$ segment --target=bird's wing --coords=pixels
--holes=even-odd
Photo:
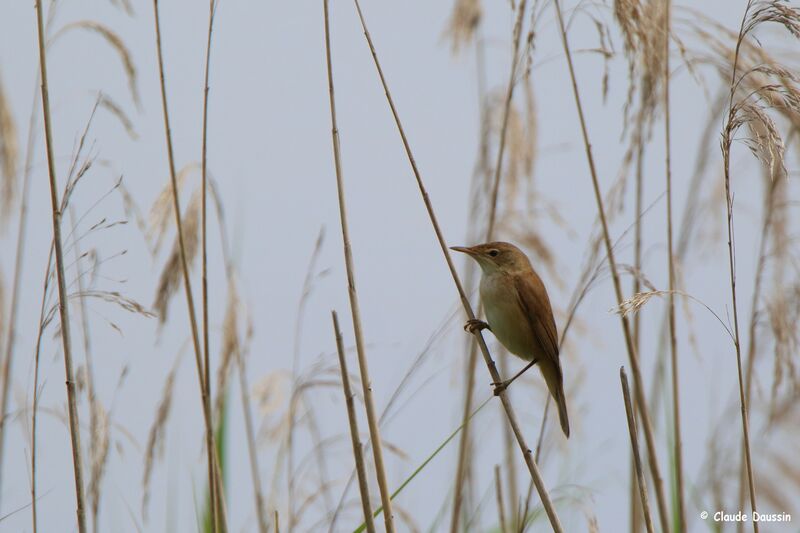
[[[543,283],[535,272],[530,273],[534,275],[519,275],[513,276],[517,296],[524,313],[528,320],[542,354],[558,368],[560,374],[558,339],[557,330],[548,295]]]

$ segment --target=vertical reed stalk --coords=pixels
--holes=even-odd
[[[48,83],[42,0],[36,0],[36,7],[41,83],[41,91],[50,192],[53,230],[53,240],[55,252],[59,301],[60,327],[65,369],[68,406],[68,413],[72,450],[74,477],[76,496],[76,510],[79,533],[86,533],[85,503],[84,496],[82,453],[75,384],[73,374],[70,327],[61,231],[61,219],[62,215],[59,204],[53,145]]]
[[[561,8],[559,0],[554,0],[561,38],[567,61],[571,82],[593,186],[594,194],[603,231],[603,237],[618,305],[624,301],[621,285],[604,207],[587,128],[574,69]],[[656,492],[662,531],[668,531],[668,514],[662,479],[658,462],[653,430],[647,406],[638,358],[633,342],[627,317],[620,314],[625,342],[634,378],[634,390],[643,424],[648,451],[649,464]]]
[[[352,317],[361,379],[376,472],[381,498],[386,532],[391,533],[395,531],[390,490],[388,486],[384,465],[381,439],[375,411],[363,337],[358,299],[356,289],[352,253],[348,229],[344,187],[341,165],[339,136],[337,123],[331,55],[328,0],[323,1],[327,72],[332,132],[332,141],[343,244],[348,287],[348,293]]]
[[[648,533],[653,533],[654,529],[649,504],[647,493],[647,488],[640,457],[638,437],[634,412],[627,377],[623,367],[620,367],[620,376],[625,408],[631,443],[636,476],[646,527]]]
[[[494,472],[496,495],[500,525],[500,532],[505,533],[508,531],[504,506],[504,500],[502,490],[501,474],[499,465],[495,465]]]
[[[204,392],[209,401],[212,396],[211,385],[209,342],[208,294],[207,265],[207,141],[210,59],[214,17],[217,5],[216,0],[210,0],[209,11],[209,18],[205,59],[202,120],[201,175],[201,267],[203,330],[204,377]],[[215,530],[219,531],[221,527],[219,505],[223,488],[221,480],[214,474],[214,482],[209,485],[210,502],[212,506],[217,506],[217,510],[212,515]]]
[[[642,247],[643,197],[643,183],[644,141],[643,137],[639,135],[636,158],[636,174],[635,209],[636,217],[635,222],[634,267],[636,272],[642,272]],[[639,533],[641,526],[642,513],[640,501],[637,497],[637,484],[634,458],[632,452],[630,466],[630,515],[631,533]],[[640,326],[640,313],[635,313],[632,318],[632,339],[635,350],[639,354],[641,345]],[[641,276],[633,276],[632,294],[638,294],[641,290]],[[635,417],[637,412],[637,407],[635,403],[633,407]]]
[[[476,317],[456,270],[424,184],[419,171],[382,70],[358,0],[354,0],[364,34],[372,55],[375,66],[408,158],[437,239],[447,264],[466,314],[470,320]],[[537,466],[522,434],[506,391],[502,391],[499,396],[507,418],[541,499],[549,520],[554,531],[558,533],[563,531],[562,527]],[[475,335],[493,382],[499,382],[501,378],[481,333],[476,330]]]
[[[23,170],[22,188],[13,274],[11,297],[3,357],[2,380],[0,391],[0,489],[2,488],[3,460],[4,456],[6,423],[11,377],[13,367],[14,345],[16,337],[16,322],[22,273],[28,221],[28,201],[30,186],[30,178],[35,140],[36,119],[38,107],[36,103],[39,97],[35,94],[29,120],[24,171]],[[37,94],[38,90],[39,73],[37,74]],[[46,24],[46,29],[49,24],[49,19]]]
[[[675,286],[675,269],[673,251],[672,202],[671,132],[670,99],[670,63],[669,58],[671,22],[671,0],[665,0],[664,55],[664,68],[663,77],[665,121],[665,157],[667,212],[667,234],[669,289],[668,303],[672,381],[674,452],[677,497],[678,531],[686,532],[686,519],[684,495],[682,440],[681,432],[679,390],[679,374],[676,335],[676,324],[674,294]]]
[[[484,188],[491,177],[491,170],[488,163],[489,159],[490,109],[486,94],[485,44],[478,25],[475,39],[476,81],[480,121],[479,154],[477,168],[472,178],[468,221],[466,235],[466,242],[474,241],[477,231],[477,220],[473,215],[481,208]],[[472,459],[474,450],[470,423],[471,419],[470,414],[474,403],[475,373],[478,357],[478,346],[473,337],[466,337],[465,344],[467,351],[464,372],[464,395],[462,413],[462,424],[464,428],[459,436],[459,444],[457,458],[456,481],[454,487],[454,514],[460,515],[455,520],[460,521],[461,508],[465,499],[472,495],[464,490],[472,490]],[[472,262],[468,262],[464,283],[468,293],[473,294],[479,267]]]
[[[337,313],[332,310],[332,317],[341,374],[343,391],[345,399],[354,458],[358,480],[362,507],[367,533],[376,533],[370,500],[368,483],[359,433],[355,408],[354,395],[351,391],[342,336],[339,325]]]
[[[37,508],[38,497],[37,494],[37,420],[39,396],[39,375],[40,365],[41,343],[43,335],[45,314],[53,253],[54,253],[52,240],[45,272],[40,310],[37,339],[35,347],[34,360],[34,385],[31,421],[31,494],[32,528],[33,533],[37,532],[38,517]]]
[[[90,419],[89,429],[90,441],[88,449],[91,457],[96,457],[97,452],[95,440],[98,434],[98,413],[96,407],[96,393],[93,361],[91,353],[91,340],[85,298],[80,296],[78,306],[83,337],[84,353],[86,364],[86,379]],[[90,461],[89,503],[92,523],[92,532],[96,533],[99,531],[98,527],[99,505],[101,493],[98,487],[93,490],[95,472],[99,475],[103,464],[94,465],[94,461]],[[83,277],[81,271],[81,256],[79,238],[73,244],[77,277],[78,292],[82,296],[84,292]],[[72,233],[76,232],[74,211],[70,205],[70,216],[73,226]],[[98,476],[96,483],[101,482]]]
[[[176,223],[180,253],[180,260],[190,323],[193,346],[201,395],[201,399],[205,428],[205,437],[207,452],[209,490],[211,498],[211,515],[212,531],[219,531],[217,527],[218,521],[223,525],[223,531],[227,529],[225,519],[217,517],[218,511],[223,507],[217,503],[217,497],[223,497],[217,492],[216,459],[216,449],[210,403],[209,387],[206,387],[201,343],[199,338],[197,322],[186,253],[180,206],[169,116],[167,101],[158,4],[158,0],[153,0],[155,20],[156,44],[159,69],[160,88],[172,192],[172,200]]]
[[[492,192],[489,204],[489,217],[484,242],[492,241],[496,218],[499,189],[502,173],[502,164],[505,153],[506,137],[518,63],[523,20],[527,0],[521,0],[513,32],[513,48],[509,79],[504,102],[502,123],[493,178]],[[462,418],[464,430],[460,436],[453,504],[450,533],[457,533],[459,528],[464,481],[465,476],[469,438],[470,414],[472,410],[472,390],[474,386],[474,369],[477,358],[477,346],[472,342],[468,363],[468,376]],[[511,467],[509,469],[509,484],[514,480]],[[507,431],[504,433],[507,444],[512,443]],[[482,306],[479,300],[478,306],[479,314]],[[512,503],[516,500],[512,489]],[[486,115],[485,120],[489,121]]]
[[[726,217],[728,242],[729,272],[731,291],[731,299],[734,323],[734,342],[737,364],[739,392],[745,459],[751,508],[752,513],[757,512],[755,485],[751,457],[747,400],[745,396],[738,319],[733,228],[733,196],[731,188],[730,153],[732,137],[731,125],[734,119],[734,106],[733,102],[737,86],[736,78],[740,49],[744,36],[744,28],[753,0],[749,0],[743,15],[734,55],[731,77],[728,114],[723,132],[722,146],[724,173],[724,183],[726,202]],[[755,533],[759,531],[758,521],[753,521],[753,528]]]
[[[757,344],[756,339],[759,313],[758,312],[759,302],[761,295],[762,282],[767,260],[767,244],[773,219],[774,207],[781,178],[774,176],[770,176],[770,182],[768,188],[764,209],[755,279],[751,301],[752,308],[750,317],[747,359],[745,371],[745,393],[746,405],[750,406],[752,389],[752,383]],[[738,508],[743,509],[745,504],[747,480],[747,470],[744,452],[743,448],[740,463],[740,475]],[[797,130],[791,130],[793,134]]]

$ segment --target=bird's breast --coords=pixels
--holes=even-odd
[[[513,281],[507,274],[483,275],[480,285],[480,291],[488,323],[495,337],[512,353],[526,360],[530,360],[534,357],[535,341],[530,325],[529,319],[524,313],[519,301]]]

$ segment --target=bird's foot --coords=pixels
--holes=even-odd
[[[506,380],[504,381],[490,383],[493,387],[493,392],[494,396],[498,396],[507,389],[510,384],[512,380]]]
[[[473,334],[484,329],[489,329],[491,332],[491,329],[488,323],[484,321],[477,319],[469,319],[464,326],[464,330],[469,333]]]

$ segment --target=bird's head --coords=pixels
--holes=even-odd
[[[529,270],[531,266],[530,262],[526,255],[518,248],[514,245],[506,242],[491,242],[470,247],[451,247],[452,250],[464,253],[476,260],[480,266],[484,274],[491,274],[499,271],[508,273]]]

